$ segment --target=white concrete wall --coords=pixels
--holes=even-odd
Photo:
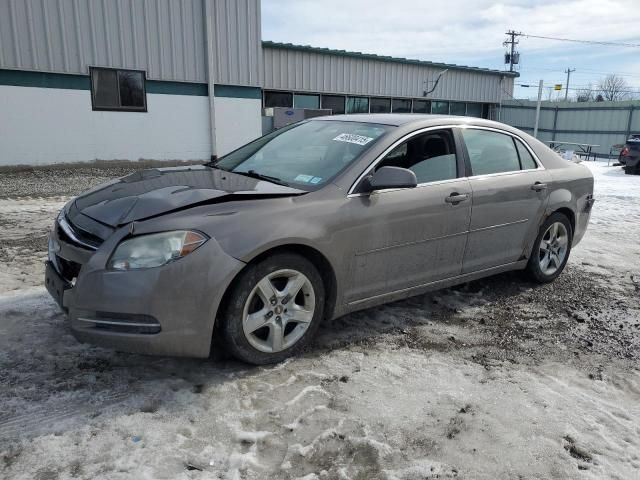
[[[91,111],[90,91],[8,86],[0,86],[0,165],[31,164],[42,164],[79,161],[120,159],[135,160],[141,159],[182,160],[209,159],[211,150],[209,130],[208,100],[206,96],[147,94],[148,113]],[[259,100],[220,99],[219,142],[223,145],[235,145],[244,136],[234,128],[247,128],[250,136],[254,134],[253,123],[260,124]],[[240,115],[250,110],[254,118],[241,120]],[[245,102],[258,102],[256,114]],[[235,112],[226,112],[237,103],[240,108]],[[223,124],[228,119],[233,123],[234,127]]]
[[[262,135],[261,107],[262,103],[260,99],[252,99],[221,97],[215,97],[215,112],[217,155],[221,156]]]

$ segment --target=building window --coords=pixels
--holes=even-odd
[[[477,117],[482,117],[482,104],[478,103],[468,103],[467,106],[467,114],[468,116]]]
[[[320,106],[320,99],[319,95],[301,94],[294,94],[294,98],[293,100],[295,108],[318,109]]]
[[[369,113],[369,99],[366,97],[348,97],[347,102],[346,113]]]
[[[322,108],[332,110],[332,114],[345,114],[345,96],[322,95],[321,99],[322,101]]]
[[[293,108],[293,93],[288,92],[264,91],[264,107],[267,108],[278,107]]]
[[[144,71],[92,67],[90,68],[92,103],[92,109],[95,111],[132,111],[147,112],[146,97],[146,90],[145,85],[146,79]]]
[[[431,102],[428,100],[414,100],[413,103],[413,112],[416,113],[427,113],[427,114],[431,112]]]
[[[457,102],[452,102],[450,105],[450,114],[453,115],[457,115],[464,116],[466,113],[466,105],[465,103]]]
[[[432,112],[430,113],[437,114],[449,114],[449,102],[434,101],[433,103],[432,101]]]
[[[370,98],[370,113],[389,113],[391,110],[391,100],[388,98]]]
[[[393,99],[392,104],[392,111],[395,113],[411,113],[411,99]]]

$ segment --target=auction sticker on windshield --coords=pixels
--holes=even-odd
[[[365,145],[375,138],[354,134],[343,133],[333,138],[334,141],[338,141],[351,143],[361,145]]]

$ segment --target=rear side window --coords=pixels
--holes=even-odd
[[[522,143],[522,142],[516,139],[513,139],[516,145],[518,152],[520,160],[521,167],[523,170],[532,169],[536,169],[537,165],[535,161],[529,151]]]
[[[463,137],[467,148],[471,165],[472,175],[483,175],[497,173],[516,171],[520,171],[520,163],[518,153],[511,136],[487,130],[478,130],[469,128],[462,130]]]

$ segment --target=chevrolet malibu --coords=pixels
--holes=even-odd
[[[70,201],[60,212],[50,236],[45,281],[48,290],[69,317],[71,331],[77,339],[121,350],[149,354],[208,357],[214,335],[237,359],[256,364],[277,362],[300,351],[312,338],[321,322],[361,309],[511,270],[524,270],[537,282],[551,282],[563,271],[571,250],[585,234],[593,201],[593,177],[586,167],[562,159],[538,140],[514,128],[491,121],[461,117],[421,115],[367,114],[315,118],[268,134],[209,164],[143,170],[99,186]]]

